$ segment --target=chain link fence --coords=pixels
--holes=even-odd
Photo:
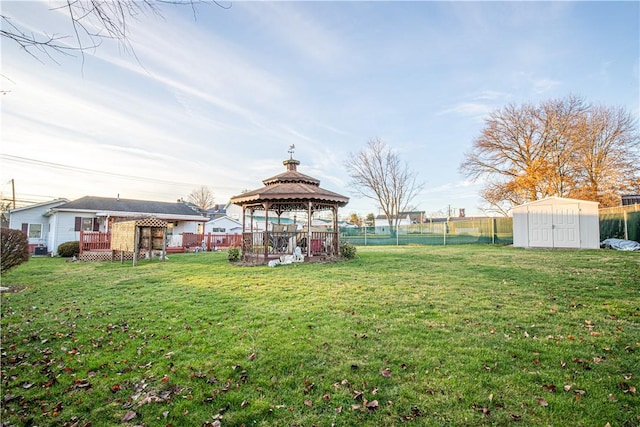
[[[340,228],[340,239],[358,246],[397,245],[441,245],[464,244],[513,244],[513,222],[511,218],[479,218],[481,219],[457,220],[446,220],[399,226],[397,232],[389,227],[368,227]]]
[[[513,219],[506,217],[498,218],[481,218],[465,220],[454,219],[429,222],[404,226],[399,226],[397,232],[389,227],[364,227],[340,228],[340,240],[361,246],[404,245],[443,245],[466,244],[513,244]],[[629,240],[640,241],[640,204],[600,209],[599,213],[600,235],[600,241],[610,238],[617,238]]]

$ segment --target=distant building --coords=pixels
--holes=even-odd
[[[637,204],[640,204],[640,194],[635,194],[637,195],[624,195],[620,198],[622,198],[622,205],[625,206]]]

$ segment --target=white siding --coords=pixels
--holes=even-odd
[[[57,212],[52,216],[57,217],[55,221],[56,225],[55,232],[52,228],[52,233],[54,234],[53,243],[54,246],[50,248],[50,251],[57,255],[57,249],[60,244],[71,241],[79,241],[80,237],[80,232],[75,230],[75,216],[81,216],[88,217],[91,215],[71,212]]]
[[[27,210],[23,210],[11,213],[9,224],[9,228],[13,229],[22,230],[22,223],[31,224],[41,224],[41,233],[39,238],[28,238],[29,244],[37,244],[46,245],[47,239],[49,232],[49,219],[43,215],[48,211],[48,206],[46,207],[36,208]]]
[[[205,224],[205,233],[224,233],[229,234],[242,232],[242,224],[230,218],[225,216],[209,221]],[[212,231],[214,228],[219,229],[225,229],[221,232],[216,232]]]
[[[513,216],[514,246],[518,247],[551,248],[569,248],[598,249],[600,243],[598,209],[598,203],[572,199],[554,197],[514,207],[512,211]]]
[[[30,245],[42,245],[47,246],[50,251],[50,247],[48,243],[49,236],[51,235],[50,218],[51,217],[45,216],[51,208],[67,202],[67,199],[62,199],[53,201],[16,209],[10,211],[9,218],[9,228],[13,229],[22,230],[22,224],[41,224],[41,233],[39,238],[29,238],[28,240]]]

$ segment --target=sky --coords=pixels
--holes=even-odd
[[[161,5],[159,14],[148,12],[127,20],[131,48],[105,38],[97,48],[70,55],[34,51],[35,58],[9,39],[1,38],[0,106],[1,110],[0,190],[4,199],[15,195],[19,206],[61,197],[73,200],[87,195],[173,202],[204,185],[213,191],[216,203],[227,203],[230,197],[262,186],[262,180],[283,172],[290,145],[295,145],[293,157],[301,162],[297,170],[320,180],[320,186],[351,198],[341,215],[381,213],[374,201],[358,196],[350,182],[344,162],[374,138],[383,139],[424,185],[410,206],[431,214],[464,208],[467,215],[482,215],[481,181],[473,182],[459,172],[459,165],[481,131],[488,114],[511,104],[520,105],[577,95],[592,103],[623,107],[636,117],[640,117],[640,2],[498,2],[418,1],[221,2],[217,4]],[[0,1],[1,15],[35,36],[72,36],[61,41],[72,44],[74,35],[68,13],[53,1]]]

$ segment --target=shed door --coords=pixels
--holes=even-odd
[[[580,248],[579,215],[579,208],[578,204],[569,204],[565,205],[555,206],[553,214],[553,233],[554,247],[565,248]]]
[[[553,225],[552,205],[535,205],[529,207],[528,217],[529,239],[529,247],[538,247],[549,248],[553,247]]]

